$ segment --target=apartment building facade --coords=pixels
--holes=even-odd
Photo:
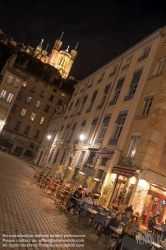
[[[0,134],[5,138],[5,146],[9,152],[18,156],[25,157],[34,158],[37,151],[45,133],[51,118],[55,111],[63,105],[68,103],[71,95],[62,89],[57,87],[54,83],[54,77],[50,76],[50,79],[47,81],[41,78],[26,71],[27,70],[15,63],[15,59],[11,66],[7,63],[2,71],[2,79],[0,87],[1,98],[0,102],[4,105],[8,105],[8,109],[6,113],[5,117],[2,117],[2,111],[0,111],[1,116],[3,124],[3,129]],[[8,92],[12,92],[12,97],[9,98]],[[3,106],[3,110],[5,107]]]
[[[47,158],[44,165],[54,170],[59,162],[65,166],[71,166],[74,170],[73,179],[77,173],[86,175],[86,180],[89,176],[93,176],[96,182],[94,188],[103,194],[104,188],[107,188],[104,203],[108,205],[113,203],[118,204],[118,198],[121,192],[120,183],[125,181],[125,187],[128,192],[125,203],[129,204],[136,187],[135,179],[139,179],[140,167],[136,167],[131,171],[124,166],[118,165],[120,155],[125,145],[128,132],[129,133],[131,124],[142,92],[145,84],[161,38],[160,30],[158,30],[113,60],[109,63],[93,73],[75,86],[75,90],[67,109],[61,120],[60,125],[57,130],[54,140],[49,145],[47,150],[49,151]],[[40,153],[35,160],[40,165],[42,161],[38,162]]]
[[[165,67],[166,59],[166,28],[161,29],[161,38],[152,64],[144,87],[138,103],[132,123],[130,127],[130,130],[126,138],[126,142],[123,148],[119,164],[124,165],[129,169],[132,169],[132,166],[139,166],[140,170],[140,174],[135,191],[132,202],[134,209],[144,216],[144,222],[147,226],[150,217],[154,216],[158,216],[160,224],[165,219],[166,205],[166,169],[165,164],[166,160],[165,149],[166,144],[165,140],[166,130],[165,132],[166,118],[166,65]]]

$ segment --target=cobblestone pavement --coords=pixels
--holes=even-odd
[[[56,249],[60,250],[75,249],[84,249],[89,250],[104,249],[103,241],[97,243],[96,241],[97,237],[95,233],[87,231],[82,224],[77,222],[77,218],[73,215],[66,213],[63,208],[55,205],[54,201],[54,197],[47,195],[44,189],[39,189],[39,184],[34,181],[33,180],[34,169],[29,166],[28,164],[13,156],[0,151],[0,250],[2,249],[8,250],[12,249],[12,245],[8,244],[13,244],[13,249],[22,250],[24,249],[29,250],[49,249],[47,250]],[[48,240],[47,236],[53,235],[53,239],[55,240],[58,234],[62,236],[65,235],[85,235],[85,237],[79,237],[79,239],[84,239],[84,243],[80,242],[76,244],[84,244],[84,247],[62,246],[51,246],[51,242]],[[48,244],[48,246],[36,246],[36,244],[33,240],[37,239],[34,235],[41,236],[38,238],[44,240],[39,244]],[[11,235],[17,235],[17,238],[11,238]],[[9,240],[13,240],[13,242],[9,242]],[[16,247],[14,244],[19,244]],[[20,237],[24,235],[23,239]],[[27,239],[26,245],[24,245]]]

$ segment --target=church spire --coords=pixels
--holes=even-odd
[[[69,52],[69,48],[70,46],[69,44],[66,50],[66,52]]]
[[[79,42],[77,42],[75,49],[76,50],[79,44]]]
[[[63,31],[59,39],[61,41],[64,33]]]

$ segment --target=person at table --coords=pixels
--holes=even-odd
[[[154,216],[150,219],[149,224],[148,226],[149,228],[152,232],[154,231],[154,227],[156,227],[157,223],[157,216]]]
[[[111,233],[110,226],[117,228],[120,226],[121,221],[122,217],[122,213],[118,212],[115,217],[116,218],[111,218],[110,221],[107,226],[104,230],[104,232],[107,236],[108,235]]]
[[[93,197],[92,193],[90,192],[89,191],[87,198],[86,196],[81,200],[80,205],[84,204],[82,203],[86,203],[90,205],[91,205],[95,204],[93,202],[92,196]]]
[[[122,230],[122,234],[120,236],[120,241],[116,248],[116,250],[120,250],[121,249],[122,239],[125,235],[127,235],[131,238],[136,239],[135,226],[135,221],[133,220],[131,221],[130,221],[126,224],[124,229]]]
[[[80,188],[74,192],[73,197],[71,197],[71,201],[72,205],[67,208],[67,211],[70,211],[72,208],[75,209],[77,205],[78,201],[76,199],[83,199],[82,198],[82,188]],[[73,198],[77,198],[75,199]]]
[[[126,213],[128,211],[133,213],[133,209],[131,204],[130,206],[129,206],[125,209]]]

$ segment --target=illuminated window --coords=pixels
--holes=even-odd
[[[37,101],[35,107],[38,108],[40,107],[41,102],[39,101]]]
[[[28,97],[26,103],[30,104],[30,103],[32,99],[31,97]]]
[[[62,96],[65,97],[65,95],[66,94],[62,93]]]
[[[23,108],[20,114],[21,117],[25,117],[25,116],[27,109]]]
[[[166,58],[163,59],[158,62],[158,63],[155,74],[156,75],[161,73],[166,62]]]
[[[42,125],[44,124],[45,117],[42,117],[39,124]]]
[[[11,103],[14,95],[11,93],[9,93],[7,98],[6,101],[7,103]]]
[[[18,88],[20,81],[19,79],[16,79],[13,85],[14,87]]]
[[[34,113],[32,113],[30,117],[30,120],[33,121],[34,121],[36,114]]]
[[[7,93],[7,91],[6,90],[2,90],[0,94],[0,99],[4,99]]]
[[[10,84],[11,84],[12,80],[13,80],[13,76],[10,76],[10,74],[7,80],[7,83]]]
[[[24,89],[26,87],[27,83],[26,81],[23,81],[22,86]]]

